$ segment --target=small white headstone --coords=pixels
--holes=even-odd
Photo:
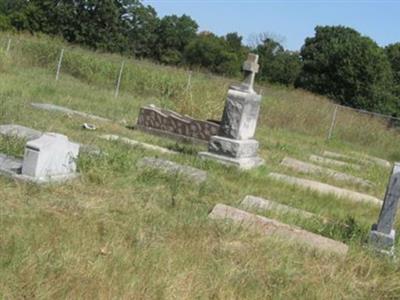
[[[31,141],[26,144],[25,153],[22,168],[22,175],[39,179],[50,178],[56,176],[67,176],[76,172],[76,160],[78,156],[80,145],[70,142],[66,136],[53,133],[46,133],[39,138]]]

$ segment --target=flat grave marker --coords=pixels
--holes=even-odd
[[[144,168],[148,168],[162,171],[169,174],[174,176],[179,175],[192,181],[199,184],[205,182],[207,179],[207,172],[189,166],[185,166],[174,162],[162,159],[155,158],[145,157],[138,162],[137,166]]]
[[[359,202],[364,203],[376,205],[381,205],[382,201],[375,197],[357,192],[337,187],[323,183],[311,180],[303,179],[282,174],[276,173],[270,173],[267,177],[280,181],[303,188],[311,190],[317,192],[321,194],[329,195],[333,195],[339,198],[346,199],[359,203]]]
[[[288,157],[286,157],[282,160],[281,165],[289,168],[297,172],[308,174],[325,175],[330,177],[336,180],[341,181],[352,182],[360,185],[366,187],[370,187],[374,184],[366,180],[344,173],[336,171],[332,169],[327,168],[308,163],[295,159]]]
[[[210,218],[214,220],[222,220],[232,222],[235,224],[268,236],[276,236],[281,238],[285,241],[289,241],[302,244],[321,251],[334,253],[343,256],[347,254],[348,246],[340,242],[312,233],[299,228],[282,223],[275,220],[249,213],[239,209],[222,204],[217,204],[209,215]]]

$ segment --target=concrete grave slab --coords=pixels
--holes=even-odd
[[[248,209],[254,209],[260,211],[273,211],[292,214],[305,218],[318,218],[318,216],[312,213],[285,205],[269,200],[258,197],[252,196],[246,196],[241,203],[241,207]]]
[[[0,135],[6,136],[10,136],[28,140],[31,140],[39,138],[42,134],[43,133],[39,131],[34,129],[19,125],[15,124],[8,124],[4,125],[0,125]]]
[[[72,115],[77,115],[81,117],[88,118],[99,121],[106,122],[110,122],[111,120],[101,117],[83,112],[78,111],[67,108],[60,106],[52,104],[44,103],[31,103],[31,106],[35,108],[43,110],[59,112]]]
[[[392,164],[389,161],[376,157],[365,154],[358,153],[353,151],[354,152],[351,152],[353,156],[338,153],[330,151],[324,151],[322,156],[338,159],[357,160],[362,163],[366,163],[369,164],[373,163],[380,166],[388,168],[390,168]]]
[[[270,173],[268,176],[273,179],[287,183],[293,185],[314,191],[320,193],[320,194],[333,195],[339,198],[350,200],[354,202],[371,204],[380,206],[383,202],[381,200],[375,197],[357,192],[337,187],[323,183],[315,181],[289,176],[277,173]]]
[[[159,170],[172,175],[175,176],[178,174],[196,183],[202,183],[207,180],[207,172],[192,167],[181,165],[171,161],[160,159],[147,157],[140,160],[137,165],[141,167]]]
[[[243,226],[247,229],[269,236],[275,236],[290,242],[299,243],[324,252],[334,253],[338,255],[346,255],[348,251],[348,246],[340,242],[326,238],[322,236],[303,230],[299,228],[282,223],[275,220],[253,214],[222,204],[217,204],[209,215],[209,219],[228,221],[239,226]]]
[[[295,159],[288,157],[286,157],[282,160],[281,165],[289,168],[297,172],[308,174],[325,175],[330,177],[336,180],[341,181],[351,182],[367,187],[371,187],[373,184],[369,181],[360,178],[344,173],[340,172],[327,168],[308,163]]]
[[[99,137],[101,138],[110,141],[117,141],[133,146],[139,146],[149,150],[157,151],[162,153],[169,154],[173,154],[175,155],[180,153],[163,147],[162,147],[141,142],[116,135],[103,135]]]
[[[357,170],[361,170],[361,166],[356,164],[353,164],[345,162],[327,158],[316,155],[310,155],[309,160],[313,162],[322,164],[327,165],[337,166],[342,167],[348,167]]]

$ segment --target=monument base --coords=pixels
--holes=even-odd
[[[253,139],[243,140],[236,140],[224,137],[218,136],[212,136],[209,142],[208,151],[215,154],[235,158],[247,158],[256,157],[259,146],[259,142]]]
[[[386,234],[378,231],[376,230],[377,226],[378,225],[374,224],[371,231],[370,232],[369,242],[372,247],[377,251],[383,254],[391,256],[394,256],[395,230],[392,229],[390,234]]]
[[[239,158],[234,158],[208,152],[200,152],[199,155],[201,158],[213,160],[222,164],[234,166],[238,167],[240,169],[245,170],[249,170],[251,169],[256,168],[264,164],[264,160],[261,158],[257,156],[253,157]]]

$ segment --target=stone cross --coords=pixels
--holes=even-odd
[[[239,87],[240,90],[245,91],[251,93],[255,93],[254,88],[255,75],[257,74],[259,70],[259,66],[258,62],[259,56],[255,54],[249,52],[247,60],[244,63],[242,68],[244,72],[245,78],[243,82]]]
[[[393,228],[394,223],[399,201],[400,201],[400,163],[395,163],[393,170],[386,192],[379,218],[378,223],[373,225],[370,236],[370,243],[377,249],[383,252],[387,252],[388,249],[391,255],[394,249],[393,249],[395,237],[395,231]]]

